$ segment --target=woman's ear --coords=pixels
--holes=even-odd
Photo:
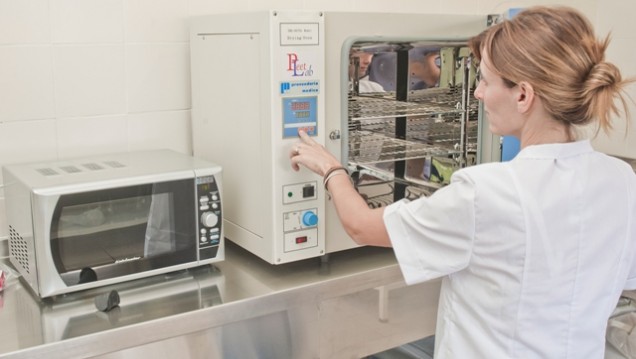
[[[516,87],[516,98],[518,111],[521,113],[525,113],[529,111],[532,106],[535,99],[535,95],[533,87],[528,83],[524,81],[518,83]]]

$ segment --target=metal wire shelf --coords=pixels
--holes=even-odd
[[[348,102],[348,116],[350,120],[364,120],[399,117],[427,116],[445,114],[462,113],[461,94],[457,90],[441,89],[431,89],[429,90],[417,91],[418,94],[409,98],[409,102],[398,101],[390,97],[391,93],[387,93],[363,96],[359,96],[351,97]]]
[[[404,197],[410,200],[414,200],[423,197],[427,197],[433,194],[437,190],[443,186],[439,183],[429,182],[418,180],[417,181],[394,178],[392,172],[382,171],[372,167],[357,167],[359,179],[356,182],[356,187],[360,194],[365,200],[370,208],[375,208],[387,206],[394,202],[394,197],[395,183],[401,182],[407,185]]]
[[[443,146],[426,144],[389,137],[379,133],[367,131],[357,131],[350,134],[349,141],[349,162],[356,165],[386,162],[390,162],[432,156],[446,156],[459,154],[459,150],[454,149],[454,146]]]
[[[352,169],[356,170],[364,181],[354,181],[358,190],[372,208],[381,207],[393,203],[396,198],[415,199],[432,194],[444,185],[423,177],[422,170],[425,162],[435,157],[457,161],[458,168],[468,160],[464,157],[477,151],[478,123],[478,101],[462,101],[464,94],[459,88],[437,88],[409,92],[407,101],[395,101],[395,93],[373,93],[350,97],[348,104],[348,164]],[[406,161],[406,165],[401,165],[399,172],[403,172],[396,176],[393,163],[397,165],[398,161]],[[461,143],[466,143],[463,149]]]

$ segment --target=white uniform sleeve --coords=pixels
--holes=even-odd
[[[636,290],[636,258],[631,258],[631,264],[627,279],[625,285],[624,289],[627,290]],[[631,237],[630,237],[632,241],[636,241],[636,224],[631,224],[632,228],[631,232]]]
[[[384,214],[384,221],[403,275],[407,284],[413,284],[443,276],[459,271],[467,266],[471,256],[475,227],[475,204],[475,191],[472,181],[460,171],[453,175],[451,184],[435,192],[432,196],[409,202],[405,200],[397,202],[387,207]]]
[[[626,290],[636,290],[636,262],[635,260],[632,264],[631,269],[624,288]]]
[[[634,258],[631,258],[631,264],[627,279],[625,285],[624,290],[636,290],[636,254],[633,254]],[[628,223],[629,228],[628,237],[628,241],[636,241],[636,222],[631,222],[633,223]],[[629,218],[636,218],[636,193],[633,191],[631,191],[631,201],[632,205]],[[627,177],[632,181],[632,188],[636,188],[636,176],[631,176],[633,168],[628,167],[626,171],[628,173]]]

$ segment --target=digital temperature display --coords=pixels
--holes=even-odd
[[[317,136],[317,97],[291,97],[289,98],[283,98],[283,138],[297,137],[299,128],[300,129],[304,130],[309,136]]]
[[[310,110],[310,102],[302,101],[291,102],[291,110],[294,111],[305,111]]]

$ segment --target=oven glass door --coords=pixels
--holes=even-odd
[[[172,181],[64,195],[60,197],[53,216],[50,235],[52,256],[56,269],[68,286],[116,277],[197,261],[197,223],[195,209],[195,192],[193,179]]]

